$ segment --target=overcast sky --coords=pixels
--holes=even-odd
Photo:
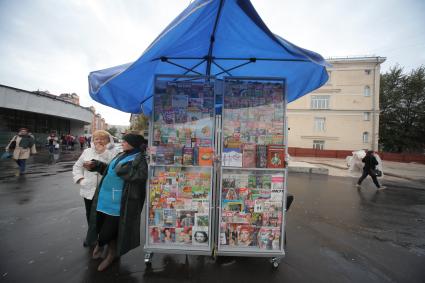
[[[54,94],[76,92],[80,97],[80,103],[84,106],[94,105],[109,124],[128,125],[129,114],[121,112],[94,102],[89,96],[87,78],[89,72],[129,62],[136,60],[159,33],[189,4],[188,0],[20,0],[0,0],[0,84],[7,85],[27,90],[47,90]],[[425,1],[421,0],[296,0],[251,0],[264,21],[272,31],[298,46],[318,52],[325,57],[371,55],[387,57],[387,61],[382,66],[382,71],[386,71],[397,63],[405,68],[406,72],[425,64]]]

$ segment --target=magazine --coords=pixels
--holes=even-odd
[[[244,143],[246,144],[242,144],[242,163],[244,168],[255,168],[256,166],[256,145],[254,144]]]
[[[283,200],[284,192],[284,178],[283,174],[280,174],[276,175],[272,175],[271,182],[271,200],[276,201],[278,202]]]
[[[175,242],[175,228],[160,228],[160,243],[169,244],[174,244]]]
[[[238,148],[224,148],[223,153],[223,166],[232,167],[242,167],[242,154],[240,149]]]
[[[214,156],[212,147],[199,147],[198,158],[198,165],[201,166],[212,166],[213,162],[213,158]]]
[[[175,209],[163,209],[163,219],[164,223],[163,226],[166,227],[176,227],[176,222],[177,218],[176,211]]]
[[[237,246],[238,242],[238,224],[228,223],[230,224],[223,223],[221,226],[221,234],[224,234],[224,239],[220,240],[222,241],[222,245],[235,246]]]
[[[209,200],[207,199],[193,199],[191,209],[199,213],[208,213],[209,205]]]
[[[227,200],[223,200],[222,205],[222,209],[225,211],[229,211],[240,212],[244,211],[244,203],[241,201]]]
[[[200,246],[208,246],[209,241],[208,228],[209,227],[202,227],[194,226],[192,229],[192,241],[193,245]]]
[[[177,210],[177,227],[182,228],[190,227],[194,226],[195,222],[195,211],[191,210]]]
[[[149,243],[152,244],[156,244],[161,242],[160,235],[161,233],[159,228],[157,227],[149,227]]]
[[[254,233],[255,227],[248,225],[240,225],[238,228],[238,235],[237,246],[242,247],[255,247],[256,245],[256,241],[254,238]]]
[[[285,150],[284,146],[280,145],[269,145],[267,151],[267,167],[270,168],[285,168]]]
[[[201,226],[208,227],[209,225],[209,214],[205,213],[196,213],[195,216],[195,226],[199,227]]]
[[[191,245],[192,245],[192,227],[187,227],[183,228],[176,228],[175,231],[175,235],[176,241],[175,239],[176,244]]]

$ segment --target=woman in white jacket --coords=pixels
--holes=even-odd
[[[98,130],[93,133],[92,140],[93,144],[92,147],[85,149],[73,167],[73,178],[74,182],[80,185],[80,195],[83,197],[86,211],[86,218],[89,223],[90,210],[92,205],[92,199],[95,192],[96,188],[102,177],[96,172],[90,172],[83,167],[84,163],[89,162],[93,159],[99,160],[108,164],[115,156],[118,152],[113,145],[113,139],[111,138],[109,133],[103,130]]]

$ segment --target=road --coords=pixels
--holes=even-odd
[[[72,184],[71,171],[73,161],[65,161],[50,165],[34,164],[30,166],[31,173],[23,177],[6,176],[0,179],[0,281],[5,282],[210,282],[398,282],[425,282],[425,190],[405,188],[402,182],[387,183],[388,189],[377,192],[368,179],[362,189],[356,189],[352,178],[307,174],[291,174],[288,179],[289,191],[295,195],[295,200],[287,216],[287,253],[278,270],[274,271],[266,258],[220,258],[216,261],[210,256],[163,255],[157,254],[153,257],[152,268],[146,268],[143,262],[143,248],[138,248],[124,256],[109,269],[102,273],[95,271],[98,264],[90,259],[90,250],[82,245],[86,229],[83,202],[79,195],[78,186]]]

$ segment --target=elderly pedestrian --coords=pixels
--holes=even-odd
[[[73,179],[75,183],[80,185],[80,194],[84,201],[85,206],[87,223],[89,224],[89,218],[92,205],[92,200],[96,189],[101,179],[100,173],[92,172],[84,168],[84,163],[95,159],[108,164],[116,155],[118,153],[112,145],[108,145],[111,141],[110,135],[107,131],[101,130],[96,130],[93,135],[94,147],[85,149],[73,167]],[[87,246],[86,241],[83,246]]]
[[[108,247],[108,254],[98,267],[98,271],[103,271],[113,262],[115,258],[121,256],[140,245],[140,229],[141,213],[143,208],[146,192],[146,183],[148,176],[148,167],[145,155],[145,139],[140,135],[131,133],[124,136],[122,144],[123,152],[117,155],[108,165],[104,162],[97,160],[85,163],[84,166],[89,170],[98,172],[103,175],[102,179],[95,193],[93,200],[93,206],[91,211],[89,229],[86,240],[91,245],[95,245],[93,253],[93,259],[99,259],[106,244]]]
[[[13,158],[19,166],[19,170],[17,171],[16,176],[22,175],[26,173],[26,161],[30,156],[30,154],[35,154],[37,153],[35,145],[35,140],[33,135],[28,132],[30,131],[26,128],[20,128],[17,134],[10,141],[6,147],[6,152],[13,151]]]

